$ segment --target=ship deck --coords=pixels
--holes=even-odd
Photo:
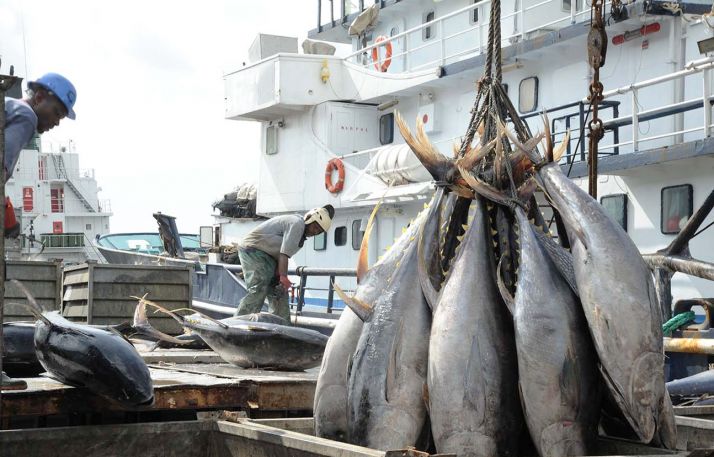
[[[189,419],[199,411],[222,410],[244,410],[249,417],[285,417],[291,414],[302,414],[311,411],[318,368],[303,372],[285,372],[254,369],[244,369],[222,362],[214,352],[208,350],[198,351],[172,349],[141,353],[149,367],[154,386],[155,400],[153,405],[129,411],[82,388],[71,387],[45,376],[25,378],[29,388],[18,391],[2,391],[2,417],[4,428],[17,428],[26,426],[102,424],[130,420],[154,420]]]

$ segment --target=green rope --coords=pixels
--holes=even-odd
[[[673,331],[695,320],[695,314],[692,310],[687,312],[681,313],[674,316],[662,325],[663,332],[665,336],[670,336]]]

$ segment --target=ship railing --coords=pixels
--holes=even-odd
[[[344,59],[365,68],[370,68],[375,64],[370,57],[373,49],[377,49],[391,43],[394,51],[391,57],[393,63],[403,57],[403,72],[409,72],[427,68],[441,66],[484,53],[487,45],[488,31],[488,14],[480,14],[481,11],[488,12],[491,0],[482,0],[389,37],[385,41],[367,46],[346,56]],[[502,36],[502,45],[517,42],[540,30],[549,30],[578,22],[587,19],[590,12],[590,8],[582,8],[581,2],[571,0],[570,12],[563,12],[560,7],[562,1],[544,0],[529,5],[523,0],[518,11],[502,14],[501,18]],[[542,23],[537,23],[527,28],[525,18],[533,15],[536,9],[552,13],[554,4],[558,4],[556,18],[546,17]],[[446,23],[462,17],[467,20],[462,23],[471,25],[446,36]],[[427,54],[427,48],[434,48],[429,51],[434,52],[437,56],[421,63],[415,58],[415,54],[422,53]],[[468,39],[462,39],[465,45],[459,46],[456,40],[470,33]],[[478,8],[480,19],[474,23],[471,19]],[[433,40],[424,40],[426,32],[435,37]],[[400,40],[404,41],[403,50],[399,50]],[[414,45],[415,40],[424,41],[423,44]],[[392,68],[391,73],[400,73]]]
[[[111,205],[111,200],[109,199],[102,199],[98,201],[98,211],[96,212],[103,213],[110,213],[112,212]]]
[[[300,277],[297,285],[293,286],[291,293],[291,302],[295,306],[297,315],[302,314],[305,303],[307,291],[312,291],[327,292],[327,299],[326,312],[331,313],[334,311],[335,293],[334,285],[337,278],[356,278],[356,269],[344,268],[318,268],[314,267],[298,266],[297,268],[288,268],[288,275]],[[320,277],[328,277],[328,288],[312,287],[307,287],[308,278],[317,278]],[[242,273],[242,266],[238,265],[223,265],[227,270],[236,273]],[[350,295],[355,291],[348,288],[342,287],[340,288]]]
[[[604,151],[618,149],[628,145],[632,152],[639,151],[642,143],[651,143],[658,140],[671,139],[665,146],[698,138],[711,136],[712,128],[712,98],[711,78],[714,67],[714,59],[709,57],[690,62],[681,70],[604,92],[604,100],[611,100],[619,97],[630,103],[630,114],[610,119],[604,121],[604,129],[609,130],[629,126],[631,133],[630,139],[610,144],[600,144],[599,149]],[[676,102],[644,107],[642,103],[662,100],[662,96],[650,96],[661,92],[660,88],[648,95],[642,96],[645,90],[678,80],[684,81],[687,77],[697,77],[701,79],[702,92],[700,96]],[[679,120],[673,121],[674,126],[671,131],[660,127],[660,132],[645,137],[641,131],[642,123],[669,118],[679,115]],[[691,115],[685,122],[682,114],[699,109],[703,110],[700,123],[694,123]]]

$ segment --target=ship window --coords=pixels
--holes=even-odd
[[[393,142],[394,132],[394,113],[388,113],[380,117],[379,126],[379,137],[381,145],[391,144]]]
[[[272,155],[278,153],[278,148],[277,133],[278,129],[276,125],[271,125],[267,127],[266,132],[265,153],[268,155]]]
[[[521,80],[519,87],[519,112],[524,113],[531,112],[536,110],[538,102],[538,78],[534,76]]]
[[[675,234],[679,233],[693,213],[693,188],[691,184],[680,185],[661,188],[661,232],[664,234]]]
[[[474,25],[478,23],[479,19],[479,7],[475,7],[471,12],[470,17],[470,24]],[[473,0],[472,3],[475,4],[480,2],[482,0]]]
[[[352,248],[355,250],[360,250],[363,239],[365,232],[362,228],[362,220],[358,219],[352,222]]]
[[[571,12],[572,0],[561,0],[561,8],[563,12]],[[579,11],[582,9],[582,1],[580,0],[576,0],[576,10]]]
[[[434,31],[434,26],[430,25],[422,29],[423,40],[426,41],[431,39],[435,36]],[[430,11],[423,15],[423,24],[433,21],[435,18],[435,11]]]
[[[92,225],[90,224],[85,224],[85,230],[90,230],[92,229]]]
[[[335,229],[334,240],[335,246],[343,246],[346,244],[347,240],[347,229],[344,225]]]
[[[320,233],[320,234],[313,237],[314,243],[314,250],[317,251],[321,251],[326,249],[326,241],[327,237],[325,232]]]
[[[627,232],[627,194],[612,194],[614,195],[603,196],[600,200],[600,202],[607,214]]]

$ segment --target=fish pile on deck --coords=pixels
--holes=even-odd
[[[517,137],[494,118],[491,125],[497,127],[496,139],[470,148],[456,159],[447,159],[431,145],[418,119],[416,137],[397,115],[402,136],[440,185],[431,201],[380,260],[368,270],[365,257],[375,209],[364,237],[358,268],[358,286],[353,296],[340,295],[347,305],[327,345],[317,384],[314,407],[316,435],[382,450],[413,447],[461,456],[516,456],[533,447],[540,456],[592,455],[599,427],[610,433],[660,447],[675,448],[676,442],[673,408],[665,388],[661,318],[650,271],[628,235],[607,216],[600,205],[561,172],[558,162],[568,141],[554,149],[549,132],[532,138]],[[533,196],[538,187],[559,217],[558,241],[554,241]],[[537,148],[545,137],[544,159]]]

